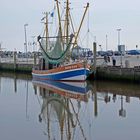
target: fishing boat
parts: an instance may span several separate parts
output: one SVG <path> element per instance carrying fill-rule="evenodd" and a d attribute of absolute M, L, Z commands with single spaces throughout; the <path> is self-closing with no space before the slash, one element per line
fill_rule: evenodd
<path fill-rule="evenodd" d="M 38 36 L 38 39 L 39 45 L 43 55 L 43 58 L 41 58 L 39 65 L 34 67 L 32 71 L 33 80 L 34 79 L 44 80 L 65 81 L 85 81 L 88 76 L 90 72 L 90 66 L 87 62 L 86 60 L 79 58 L 79 60 L 76 60 L 72 59 L 71 55 L 72 53 L 72 49 L 77 46 L 77 42 L 79 34 L 86 14 L 89 7 L 89 3 L 86 5 L 78 31 L 75 31 L 71 18 L 71 14 L 69 4 L 70 6 L 69 0 L 66 1 L 65 9 L 65 13 L 64 15 L 65 19 L 62 18 L 60 12 L 60 2 L 57 1 L 59 0 L 55 0 L 56 4 L 55 2 L 57 8 L 55 8 L 58 14 L 57 16 L 58 22 L 58 28 L 55 33 L 55 36 L 50 33 L 49 30 L 50 29 L 49 24 L 50 24 L 49 19 L 48 21 L 49 17 L 53 17 L 54 13 L 45 13 L 45 17 L 42 19 L 45 20 L 45 31 L 43 36 Z M 55 27 L 57 27 L 56 24 Z M 72 31 L 69 30 L 72 29 Z M 54 34 L 54 29 L 53 32 Z"/>

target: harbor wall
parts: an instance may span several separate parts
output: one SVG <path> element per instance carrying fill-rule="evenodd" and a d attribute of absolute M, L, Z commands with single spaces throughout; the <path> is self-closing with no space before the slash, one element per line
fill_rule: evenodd
<path fill-rule="evenodd" d="M 132 68 L 122 68 L 118 66 L 119 67 L 115 66 L 116 67 L 110 66 L 106 66 L 108 67 L 97 67 L 96 78 L 96 79 L 103 80 L 114 80 L 130 82 L 139 82 L 140 84 L 140 66 L 139 66 Z"/>
<path fill-rule="evenodd" d="M 16 72 L 27 73 L 31 73 L 32 72 L 33 64 L 20 64 L 6 63 L 0 63 L 0 71 L 11 71 Z"/>
<path fill-rule="evenodd" d="M 136 82 L 140 83 L 140 66 L 139 66 L 132 68 L 122 68 L 118 66 L 112 67 L 114 66 L 108 66 L 106 67 L 97 67 L 96 74 L 96 79 L 99 80 L 106 80 L 121 81 L 132 82 Z M 23 73 L 27 73 L 31 74 L 33 66 L 35 65 L 33 64 L 21 64 L 5 63 L 0 63 L 0 71 L 7 71 Z M 94 80 L 95 79 L 94 74 L 92 74 L 90 80 Z"/>
<path fill-rule="evenodd" d="M 13 57 L 3 57 L 5 58 L 0 57 L 0 71 L 7 71 L 16 72 L 25 73 L 29 73 L 31 74 L 33 66 L 35 66 L 37 63 L 39 59 L 38 57 L 37 59 L 37 55 L 36 57 L 35 53 L 33 58 L 18 58 L 16 52 L 15 54 L 14 52 Z"/>

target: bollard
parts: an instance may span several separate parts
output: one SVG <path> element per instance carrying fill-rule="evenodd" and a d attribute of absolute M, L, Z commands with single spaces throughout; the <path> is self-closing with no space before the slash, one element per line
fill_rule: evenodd
<path fill-rule="evenodd" d="M 125 66 L 126 68 L 130 68 L 130 62 L 127 60 L 125 60 Z"/>

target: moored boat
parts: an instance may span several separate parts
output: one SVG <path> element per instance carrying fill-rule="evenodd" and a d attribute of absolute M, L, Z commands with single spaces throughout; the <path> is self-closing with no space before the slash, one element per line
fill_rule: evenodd
<path fill-rule="evenodd" d="M 58 0 L 56 0 L 56 1 L 58 16 L 59 23 L 57 32 L 57 36 L 50 36 L 49 32 L 48 23 L 48 18 L 49 14 L 47 12 L 45 19 L 46 19 L 45 24 L 45 36 L 41 37 L 41 36 L 38 37 L 38 41 L 43 55 L 43 61 L 41 61 L 41 67 L 35 68 L 34 67 L 32 73 L 33 79 L 47 80 L 64 81 L 85 81 L 90 72 L 90 67 L 86 60 L 81 60 L 79 57 L 79 61 L 71 60 L 71 55 L 72 51 L 71 47 L 73 47 L 74 48 L 77 44 L 77 40 L 83 21 L 86 13 L 89 6 L 88 2 L 80 24 L 79 28 L 77 32 L 74 32 L 74 29 L 72 33 L 70 33 L 70 23 L 72 22 L 70 16 L 69 0 L 66 1 L 66 10 L 64 28 L 62 26 L 60 14 L 59 4 Z M 73 25 L 72 24 L 72 28 L 74 28 Z M 52 14 L 49 15 L 52 16 Z"/>
<path fill-rule="evenodd" d="M 33 70 L 32 74 L 34 79 L 47 80 L 65 81 L 85 81 L 90 70 L 89 69 L 89 65 L 86 65 L 82 62 L 78 62 L 80 63 L 75 63 L 69 64 L 48 70 Z"/>

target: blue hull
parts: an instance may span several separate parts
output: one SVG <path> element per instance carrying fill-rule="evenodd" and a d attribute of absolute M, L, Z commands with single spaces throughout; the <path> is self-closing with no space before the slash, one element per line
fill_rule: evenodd
<path fill-rule="evenodd" d="M 53 80 L 57 81 L 61 80 L 63 81 L 67 80 L 70 81 L 68 80 L 73 81 L 74 79 L 74 81 L 78 80 L 76 81 L 82 81 L 86 80 L 88 73 L 89 75 L 89 70 L 87 69 L 77 69 L 79 70 L 66 71 L 58 73 L 44 74 L 40 74 L 32 73 L 33 77 L 33 79 L 37 79 L 48 80 Z"/>

